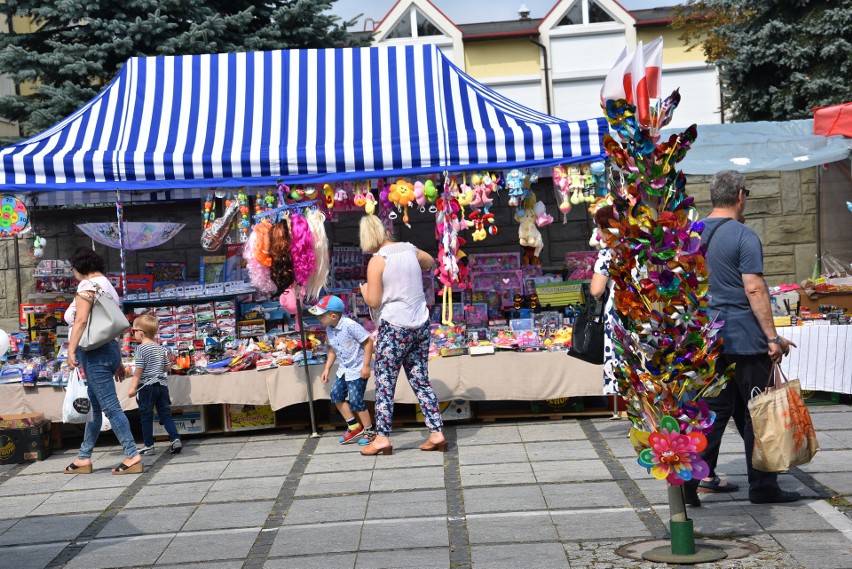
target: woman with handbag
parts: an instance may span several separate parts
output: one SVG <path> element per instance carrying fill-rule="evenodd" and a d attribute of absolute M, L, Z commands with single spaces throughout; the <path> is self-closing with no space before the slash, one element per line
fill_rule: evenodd
<path fill-rule="evenodd" d="M 125 456 L 123 461 L 112 470 L 112 474 L 136 474 L 143 472 L 143 466 L 126 416 L 120 405 L 113 380 L 123 381 L 125 375 L 118 344 L 114 338 L 97 341 L 89 340 L 104 331 L 96 328 L 104 322 L 96 321 L 96 315 L 102 312 L 93 310 L 101 295 L 107 295 L 112 298 L 104 298 L 103 303 L 113 302 L 119 307 L 119 297 L 113 286 L 104 275 L 105 266 L 104 259 L 90 247 L 79 247 L 71 257 L 70 262 L 75 277 L 79 282 L 75 297 L 65 314 L 65 320 L 71 326 L 67 361 L 70 368 L 75 369 L 81 366 L 84 372 L 92 411 L 92 420 L 86 423 L 84 439 L 75 460 L 63 470 L 67 474 L 90 474 L 92 470 L 91 456 L 101 430 L 103 412 L 111 424 L 112 429 L 122 446 Z"/>
<path fill-rule="evenodd" d="M 590 245 L 599 249 L 598 257 L 594 265 L 593 274 L 589 287 L 589 292 L 598 302 L 606 295 L 604 310 L 605 317 L 604 336 L 604 384 L 603 393 L 607 395 L 616 395 L 618 391 L 614 371 L 619 364 L 613 344 L 613 330 L 618 318 L 614 310 L 613 282 L 610 277 L 609 268 L 612 262 L 612 250 L 604 246 L 597 228 L 590 239 Z M 613 417 L 618 417 L 617 406 L 614 404 Z"/>

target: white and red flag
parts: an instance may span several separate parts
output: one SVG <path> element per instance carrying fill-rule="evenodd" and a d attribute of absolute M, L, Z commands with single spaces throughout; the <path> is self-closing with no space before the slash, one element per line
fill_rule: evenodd
<path fill-rule="evenodd" d="M 660 83 L 662 67 L 662 51 L 663 41 L 661 36 L 644 46 L 641 40 L 632 55 L 628 55 L 627 47 L 624 49 L 607 75 L 601 90 L 601 99 L 603 104 L 608 100 L 624 99 L 637 108 L 637 117 L 640 124 L 650 125 L 650 100 L 660 98 Z"/>

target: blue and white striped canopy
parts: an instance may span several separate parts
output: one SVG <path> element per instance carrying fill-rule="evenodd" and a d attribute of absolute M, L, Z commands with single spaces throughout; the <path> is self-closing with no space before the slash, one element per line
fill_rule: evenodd
<path fill-rule="evenodd" d="M 608 127 L 603 117 L 569 123 L 518 104 L 484 86 L 459 70 L 433 45 L 279 51 L 186 56 L 131 58 L 107 88 L 77 112 L 35 137 L 1 150 L 0 191 L 154 189 L 189 187 L 264 185 L 283 179 L 288 183 L 308 183 L 484 168 L 509 168 L 595 160 L 605 156 L 601 140 Z"/>

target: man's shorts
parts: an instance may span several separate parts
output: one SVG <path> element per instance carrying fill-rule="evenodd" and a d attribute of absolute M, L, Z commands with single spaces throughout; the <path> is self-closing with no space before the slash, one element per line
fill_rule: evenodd
<path fill-rule="evenodd" d="M 358 412 L 366 410 L 366 406 L 363 399 L 367 383 L 367 380 L 359 379 L 348 381 L 343 377 L 337 377 L 332 386 L 330 397 L 331 403 L 340 403 L 347 400 L 347 394 L 350 408 L 353 412 Z"/>

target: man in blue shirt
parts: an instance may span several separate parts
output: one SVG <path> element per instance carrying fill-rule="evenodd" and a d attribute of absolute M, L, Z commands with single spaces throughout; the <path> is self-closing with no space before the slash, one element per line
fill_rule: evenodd
<path fill-rule="evenodd" d="M 717 397 L 705 399 L 711 410 L 716 412 L 715 429 L 707 436 L 708 446 L 701 454 L 710 467 L 710 477 L 684 485 L 687 503 L 693 506 L 700 506 L 697 490 L 705 492 L 728 492 L 737 490 L 737 485 L 722 482 L 715 474 L 721 439 L 729 419 L 733 417 L 737 428 L 744 441 L 749 485 L 749 500 L 753 503 L 771 503 L 792 502 L 800 498 L 799 493 L 780 490 L 777 481 L 777 474 L 758 471 L 752 465 L 754 434 L 747 404 L 755 387 L 762 391 L 766 386 L 774 363 L 779 363 L 795 344 L 777 334 L 772 314 L 768 289 L 763 277 L 763 259 L 760 239 L 753 230 L 741 222 L 749 194 L 743 174 L 728 169 L 713 176 L 710 186 L 713 209 L 706 219 L 702 239 L 707 248 L 706 257 L 709 270 L 709 309 L 725 322 L 721 332 L 724 343 L 723 353 L 717 364 L 717 370 L 725 370 L 732 362 L 736 364 L 735 376 Z"/>

